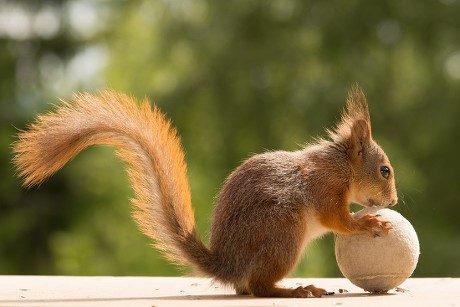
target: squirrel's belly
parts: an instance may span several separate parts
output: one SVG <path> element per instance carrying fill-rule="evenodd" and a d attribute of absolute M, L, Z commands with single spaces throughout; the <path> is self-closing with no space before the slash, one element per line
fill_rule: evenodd
<path fill-rule="evenodd" d="M 331 230 L 324 226 L 320 223 L 320 220 L 315 210 L 311 209 L 307 211 L 306 218 L 307 216 L 306 223 L 306 236 L 303 245 L 304 249 L 305 248 L 309 241 L 313 240 L 324 235 L 330 231 Z"/>

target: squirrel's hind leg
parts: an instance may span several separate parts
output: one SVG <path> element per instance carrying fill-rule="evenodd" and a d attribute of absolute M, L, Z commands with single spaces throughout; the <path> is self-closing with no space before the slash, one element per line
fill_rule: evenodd
<path fill-rule="evenodd" d="M 271 297 L 300 298 L 317 297 L 321 297 L 324 295 L 333 295 L 335 292 L 329 292 L 324 289 L 315 287 L 314 285 L 302 286 L 295 288 L 284 288 L 275 284 L 281 278 L 276 278 L 276 276 L 270 275 L 261 274 L 260 273 L 252 276 L 249 282 L 248 287 L 249 292 L 258 297 Z M 238 294 L 240 294 L 239 290 L 242 289 L 236 288 Z"/>
<path fill-rule="evenodd" d="M 251 292 L 247 287 L 239 286 L 235 286 L 235 290 L 237 295 L 250 295 L 251 293 Z"/>
<path fill-rule="evenodd" d="M 320 288 L 316 288 L 315 286 L 311 285 L 304 287 L 300 286 L 296 288 L 284 288 L 274 285 L 260 284 L 256 284 L 251 288 L 254 296 L 263 297 L 273 297 L 296 298 L 321 297 L 324 295 L 332 295 L 334 292 L 328 292 L 324 289 Z"/>

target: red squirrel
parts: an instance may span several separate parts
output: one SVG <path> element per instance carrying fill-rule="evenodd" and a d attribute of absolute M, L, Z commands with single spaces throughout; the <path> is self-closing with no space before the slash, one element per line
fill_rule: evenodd
<path fill-rule="evenodd" d="M 308 242 L 330 231 L 348 235 L 364 233 L 374 236 L 388 234 L 392 225 L 377 215 L 368 215 L 355 220 L 348 210 L 351 202 L 367 206 L 388 206 L 398 203 L 393 169 L 386 154 L 372 138 L 369 112 L 365 96 L 357 85 L 348 92 L 346 107 L 338 124 L 327 132 L 329 137 L 319 139 L 297 151 L 277 151 L 257 154 L 247 159 L 228 176 L 218 196 L 213 217 L 209 247 L 205 245 L 197 235 L 184 155 L 177 131 L 161 111 L 146 100 L 141 103 L 121 93 L 106 90 L 98 96 L 85 93 L 74 95 L 72 103 L 66 103 L 47 114 L 39 115 L 26 131 L 20 132 L 13 148 L 15 154 L 14 162 L 25 186 L 40 184 L 88 146 L 97 144 L 112 145 L 118 149 L 117 154 L 128 164 L 128 174 L 134 190 L 134 218 L 142 232 L 152 239 L 168 260 L 177 264 L 191 267 L 198 274 L 234 288 L 237 294 L 250 294 L 263 297 L 320 297 L 331 293 L 312 285 L 289 289 L 276 284 L 293 270 Z"/>

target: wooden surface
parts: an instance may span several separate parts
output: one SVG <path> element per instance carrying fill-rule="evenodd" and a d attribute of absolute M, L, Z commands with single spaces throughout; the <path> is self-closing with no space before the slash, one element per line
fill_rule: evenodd
<path fill-rule="evenodd" d="M 0 306 L 128 306 L 247 306 L 367 306 L 383 306 L 387 307 L 406 306 L 460 306 L 460 278 L 413 278 L 406 281 L 400 287 L 406 290 L 392 291 L 384 295 L 372 295 L 352 285 L 348 280 L 340 278 L 326 279 L 286 279 L 281 284 L 288 287 L 313 284 L 338 294 L 321 298 L 293 299 L 265 298 L 257 298 L 250 296 L 236 296 L 231 289 L 226 289 L 206 279 L 195 278 L 153 277 L 78 277 L 56 276 L 0 276 Z M 340 289 L 346 289 L 347 293 L 338 293 Z"/>

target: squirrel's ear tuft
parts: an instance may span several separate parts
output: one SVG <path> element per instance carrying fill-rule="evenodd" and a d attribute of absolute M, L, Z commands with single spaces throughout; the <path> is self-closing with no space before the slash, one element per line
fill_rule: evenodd
<path fill-rule="evenodd" d="M 330 137 L 335 141 L 341 141 L 348 140 L 353 137 L 353 134 L 357 135 L 364 136 L 363 140 L 369 140 L 372 138 L 371 131 L 371 125 L 369 112 L 366 98 L 362 90 L 356 83 L 348 92 L 346 107 L 342 113 L 341 119 L 334 129 L 328 131 Z"/>
<path fill-rule="evenodd" d="M 367 101 L 365 95 L 359 85 L 355 84 L 348 92 L 346 109 L 342 117 L 348 117 L 353 120 L 361 120 L 359 119 L 365 120 L 368 124 L 370 129 L 370 118 Z"/>

